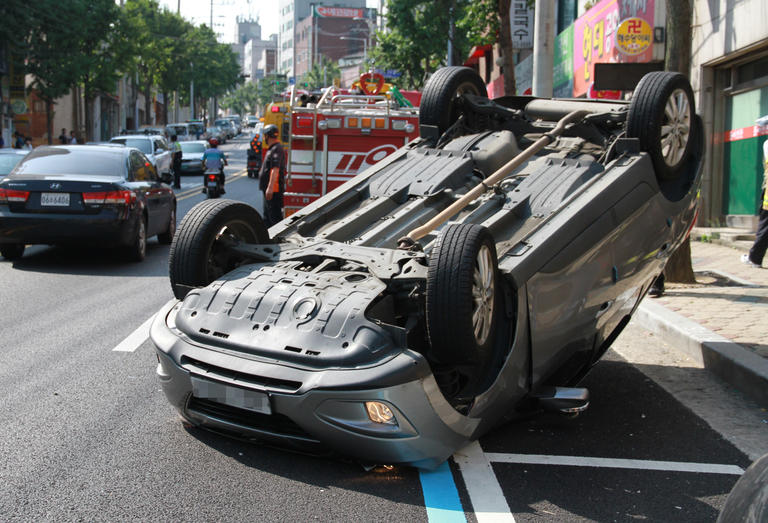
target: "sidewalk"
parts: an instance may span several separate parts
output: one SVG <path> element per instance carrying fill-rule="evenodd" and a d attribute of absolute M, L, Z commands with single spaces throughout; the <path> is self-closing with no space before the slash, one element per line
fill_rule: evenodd
<path fill-rule="evenodd" d="M 636 323 L 650 331 L 663 336 L 667 343 L 692 357 L 732 386 L 755 400 L 763 407 L 768 407 L 768 269 L 751 268 L 740 261 L 741 256 L 753 243 L 741 235 L 718 234 L 708 229 L 695 229 L 692 238 L 702 238 L 708 241 L 691 241 L 693 267 L 697 280 L 697 284 L 681 284 L 667 283 L 665 294 L 657 299 L 646 296 L 633 318 Z"/>

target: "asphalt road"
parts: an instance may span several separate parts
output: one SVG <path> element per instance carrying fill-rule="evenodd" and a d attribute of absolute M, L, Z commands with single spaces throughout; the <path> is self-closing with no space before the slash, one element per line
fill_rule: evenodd
<path fill-rule="evenodd" d="M 714 521 L 731 487 L 758 452 L 768 452 L 765 414 L 692 365 L 670 358 L 661 341 L 633 328 L 619 338 L 613 350 L 584 381 L 593 396 L 589 411 L 574 420 L 548 415 L 496 429 L 448 464 L 447 484 L 431 482 L 436 476 L 406 467 L 381 467 L 368 471 L 351 462 L 310 457 L 252 445 L 183 426 L 155 380 L 155 352 L 142 327 L 172 295 L 167 276 L 168 248 L 152 239 L 144 263 L 125 262 L 117 252 L 96 248 L 29 247 L 21 261 L 0 261 L 0 508 L 1 521 L 213 521 L 570 521 L 591 520 Z M 262 207 L 255 180 L 244 176 L 246 136 L 222 147 L 229 155 L 227 197 Z M 188 176 L 179 192 L 178 220 L 203 197 L 198 177 Z M 458 506 L 449 499 L 454 484 Z"/>

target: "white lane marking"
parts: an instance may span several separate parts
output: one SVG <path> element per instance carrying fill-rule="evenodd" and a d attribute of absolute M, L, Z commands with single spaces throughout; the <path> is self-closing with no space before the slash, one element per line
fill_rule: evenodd
<path fill-rule="evenodd" d="M 453 456 L 455 462 L 459 465 L 478 523 L 490 523 L 503 522 L 514 523 L 515 519 L 511 513 L 508 504 L 488 459 L 477 440 L 458 451 Z"/>
<path fill-rule="evenodd" d="M 114 348 L 113 351 L 126 352 L 133 352 L 149 338 L 149 332 L 151 324 L 155 317 L 153 314 L 152 316 Z"/>
<path fill-rule="evenodd" d="M 539 455 L 492 453 L 488 453 L 484 456 L 491 462 L 502 463 L 549 465 L 632 469 L 704 473 L 742 475 L 744 470 L 734 465 L 682 462 L 603 458 L 568 456 L 555 456 Z"/>

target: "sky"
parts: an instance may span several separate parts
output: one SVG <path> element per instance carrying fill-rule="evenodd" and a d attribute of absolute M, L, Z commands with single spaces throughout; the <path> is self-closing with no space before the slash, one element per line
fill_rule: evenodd
<path fill-rule="evenodd" d="M 197 25 L 204 23 L 209 25 L 211 17 L 211 1 L 213 2 L 213 17 L 214 29 L 219 35 L 219 41 L 229 43 L 234 42 L 236 19 L 239 16 L 259 21 L 262 29 L 262 38 L 266 38 L 271 34 L 278 32 L 279 24 L 278 19 L 279 13 L 277 0 L 159 0 L 160 4 L 174 11 L 179 7 L 181 16 Z"/>
<path fill-rule="evenodd" d="M 235 37 L 236 18 L 239 16 L 259 21 L 261 26 L 263 39 L 267 39 L 270 34 L 277 34 L 279 30 L 279 9 L 277 0 L 160 0 L 160 4 L 174 11 L 179 7 L 182 17 L 198 25 L 203 23 L 209 24 L 211 17 L 211 2 L 213 2 L 214 29 L 219 35 L 219 42 L 229 43 L 233 42 Z M 368 7 L 378 7 L 378 0 L 367 0 Z"/>

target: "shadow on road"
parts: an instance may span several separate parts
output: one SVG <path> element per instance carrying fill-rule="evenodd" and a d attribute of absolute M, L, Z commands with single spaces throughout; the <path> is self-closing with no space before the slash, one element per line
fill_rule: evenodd
<path fill-rule="evenodd" d="M 119 248 L 101 248 L 93 246 L 34 246 L 28 247 L 22 258 L 13 262 L 12 266 L 15 270 L 44 273 L 82 275 L 132 277 L 148 277 L 167 276 L 169 247 L 158 243 L 156 239 L 150 239 L 147 244 L 147 252 L 145 260 L 141 262 L 128 261 L 124 251 Z"/>

